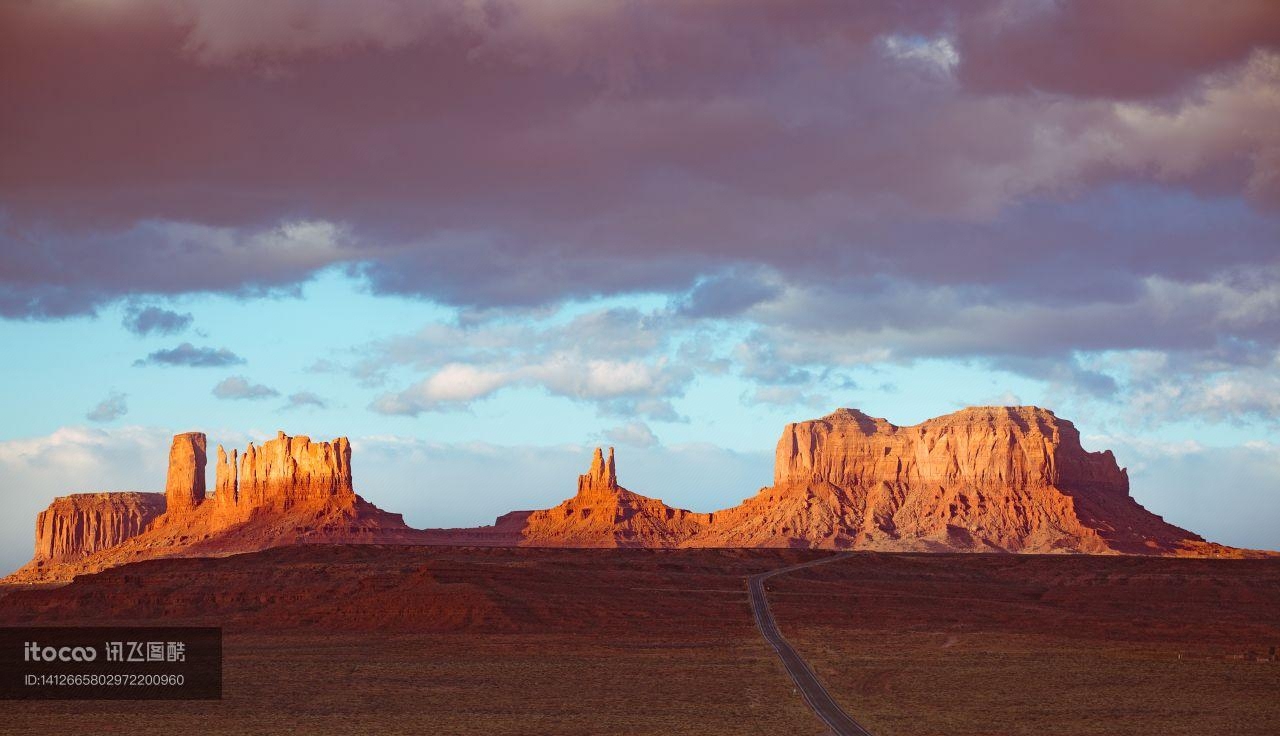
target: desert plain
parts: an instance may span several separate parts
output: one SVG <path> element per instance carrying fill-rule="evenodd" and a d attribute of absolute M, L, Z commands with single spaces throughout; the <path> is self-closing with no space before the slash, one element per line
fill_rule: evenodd
<path fill-rule="evenodd" d="M 179 702 L 35 701 L 7 703 L 0 733 L 246 734 L 285 730 L 323 734 L 823 734 L 827 730 L 806 707 L 753 623 L 745 588 L 746 575 L 830 555 L 830 551 L 770 549 L 561 549 L 305 544 L 219 558 L 157 559 L 117 567 L 58 586 L 7 586 L 0 598 L 0 625 L 199 624 L 225 627 L 224 700 Z M 1274 734 L 1280 730 L 1280 662 L 1268 661 L 1269 647 L 1280 644 L 1280 559 L 1189 559 L 1148 557 L 857 552 L 841 560 L 770 579 L 767 593 L 783 633 L 811 663 L 841 705 L 874 734 Z"/>

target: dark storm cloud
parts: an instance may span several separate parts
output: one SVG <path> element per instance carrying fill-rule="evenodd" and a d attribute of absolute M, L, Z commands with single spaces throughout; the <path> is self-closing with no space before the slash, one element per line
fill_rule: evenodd
<path fill-rule="evenodd" d="M 10 103 L 0 114 L 0 160 L 0 315 L 58 318 L 124 297 L 200 293 L 260 294 L 291 290 L 323 268 L 344 267 L 376 292 L 428 298 L 482 312 L 622 293 L 667 293 L 685 318 L 740 316 L 768 330 L 811 330 L 846 340 L 836 352 L 1036 359 L 1092 349 L 1197 349 L 1226 335 L 1275 345 L 1272 331 L 1204 305 L 1228 275 L 1275 268 L 1280 198 L 1280 69 L 1273 4 L 1243 0 L 1227 9 L 1168 3 L 969 3 L 962 16 L 939 3 L 743 2 L 613 2 L 363 3 L 122 0 L 112 4 L 10 3 L 0 8 L 0 82 Z M 856 303 L 856 311 L 800 298 L 803 293 Z M 1171 330 L 1166 314 L 1190 320 Z M 1164 311 L 1150 308 L 1158 286 Z"/>
<path fill-rule="evenodd" d="M 779 295 L 780 287 L 757 274 L 747 274 L 732 272 L 714 276 L 700 281 L 678 305 L 678 313 L 690 317 L 733 317 L 755 305 Z"/>
<path fill-rule="evenodd" d="M 198 347 L 190 343 L 185 342 L 174 348 L 154 351 L 144 358 L 134 362 L 135 366 L 157 365 L 199 367 L 220 367 L 245 363 L 243 358 L 226 348 Z"/>
<path fill-rule="evenodd" d="M 1021 93 L 1037 90 L 1084 96 L 1145 97 L 1174 93 L 1203 73 L 1231 67 L 1254 50 L 1280 45 L 1280 5 L 1270 0 L 1235 0 L 1226 4 L 1189 3 L 1173 5 L 1163 0 L 1076 0 L 1072 2 L 1007 3 L 988 9 L 962 28 L 956 48 L 962 60 L 959 73 L 966 83 L 984 90 Z"/>
<path fill-rule="evenodd" d="M 171 335 L 182 331 L 189 327 L 193 320 L 193 316 L 189 313 L 181 313 L 153 306 L 143 307 L 132 306 L 127 309 L 123 319 L 123 325 L 131 332 L 140 336 L 153 335 Z"/>

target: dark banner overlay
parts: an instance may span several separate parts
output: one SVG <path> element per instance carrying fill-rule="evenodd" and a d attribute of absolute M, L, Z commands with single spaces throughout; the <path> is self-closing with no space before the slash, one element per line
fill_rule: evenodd
<path fill-rule="evenodd" d="M 222 691 L 222 629 L 205 627 L 0 627 L 0 699 L 101 699 L 124 700 L 220 699 Z"/>

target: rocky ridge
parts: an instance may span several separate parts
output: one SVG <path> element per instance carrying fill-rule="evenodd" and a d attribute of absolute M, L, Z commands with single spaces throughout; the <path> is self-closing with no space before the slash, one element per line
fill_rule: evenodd
<path fill-rule="evenodd" d="M 505 513 L 490 527 L 412 530 L 399 515 L 380 511 L 353 491 L 350 443 L 343 437 L 326 443 L 284 434 L 241 453 L 217 447 L 214 492 L 205 494 L 205 435 L 191 432 L 174 437 L 165 494 L 103 493 L 58 498 L 38 519 L 36 557 L 6 580 L 13 582 L 55 581 L 140 559 L 171 556 L 216 556 L 308 541 L 550 547 L 789 547 L 879 550 L 1235 556 L 1252 553 L 1213 544 L 1152 514 L 1130 497 L 1128 475 L 1110 451 L 1086 452 L 1074 424 L 1038 407 L 973 407 L 911 426 L 899 426 L 853 409 L 840 409 L 822 418 L 787 425 L 777 445 L 773 483 L 735 507 L 708 514 L 678 509 L 620 486 L 614 452 L 596 449 L 588 472 L 578 477 L 576 494 L 550 509 Z"/>
<path fill-rule="evenodd" d="M 40 582 L 64 580 L 79 574 L 142 559 L 176 556 L 218 556 L 295 543 L 324 542 L 414 542 L 414 533 L 399 515 L 385 512 L 358 496 L 353 490 L 350 466 L 351 447 L 346 437 L 318 443 L 305 436 L 289 437 L 282 432 L 257 448 L 251 443 L 242 455 L 234 450 L 230 456 L 219 445 L 214 494 L 205 496 L 206 438 L 202 432 L 176 434 L 171 447 L 165 494 L 94 493 L 72 506 L 58 498 L 37 520 L 37 552 L 31 562 L 11 575 L 7 582 Z M 75 534 L 77 554 L 47 555 L 41 553 L 41 526 L 62 530 L 99 517 L 113 519 L 111 544 L 89 543 L 94 538 Z M 136 508 L 140 510 L 117 518 L 117 510 Z"/>

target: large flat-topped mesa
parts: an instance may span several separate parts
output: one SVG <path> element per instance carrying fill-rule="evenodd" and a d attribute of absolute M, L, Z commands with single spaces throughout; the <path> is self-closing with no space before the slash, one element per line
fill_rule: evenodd
<path fill-rule="evenodd" d="M 116 492 L 77 494 L 56 498 L 50 506 L 37 515 L 34 561 L 61 563 L 80 559 L 103 549 L 107 549 L 141 533 L 165 508 L 165 496 L 157 493 Z"/>
<path fill-rule="evenodd" d="M 1046 409 L 1023 407 L 972 407 L 911 426 L 898 426 L 853 409 L 840 409 L 823 418 L 786 425 L 776 449 L 774 484 L 735 508 L 715 513 L 716 528 L 694 543 L 733 546 L 795 544 L 848 548 L 1036 552 L 1174 552 L 1204 544 L 1202 539 L 1153 515 L 1130 498 L 1128 477 L 1110 451 L 1086 452 L 1075 427 Z"/>
<path fill-rule="evenodd" d="M 892 484 L 965 484 L 975 487 L 995 486 L 1020 488 L 1063 483 L 1096 485 L 1117 493 L 1127 493 L 1128 479 L 1110 452 L 1088 453 L 1081 447 L 1079 434 L 1073 424 L 1039 407 L 973 407 L 912 426 L 900 427 L 853 409 L 840 409 L 823 418 L 787 425 L 776 449 L 774 486 L 827 482 L 837 486 Z"/>

